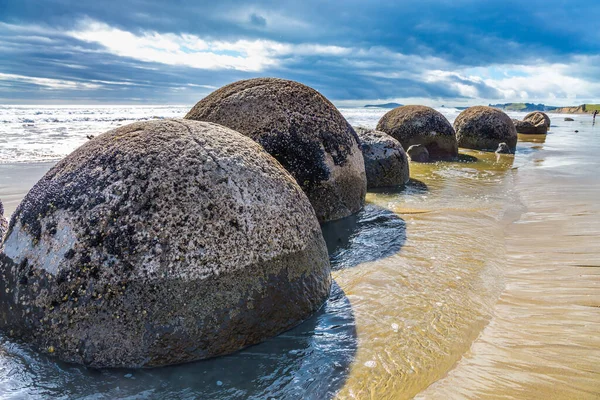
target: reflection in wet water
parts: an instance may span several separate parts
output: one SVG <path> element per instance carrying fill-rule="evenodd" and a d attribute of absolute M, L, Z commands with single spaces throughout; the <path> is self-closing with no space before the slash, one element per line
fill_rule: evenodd
<path fill-rule="evenodd" d="M 547 136 L 547 134 L 518 134 L 518 141 L 521 142 L 541 143 L 545 143 Z"/>
<path fill-rule="evenodd" d="M 359 213 L 340 220 L 329 222 L 322 225 L 323 234 L 327 244 L 333 270 L 348 268 L 366 262 L 374 261 L 398 253 L 406 238 L 405 223 L 398 215 L 386 209 L 368 203 Z"/>
<path fill-rule="evenodd" d="M 354 316 L 348 300 L 338 285 L 333 284 L 331 297 L 318 313 L 297 327 L 275 338 L 228 356 L 181 365 L 154 369 L 136 370 L 95 370 L 58 362 L 0 336 L 0 392 L 4 398 L 56 398 L 111 399 L 120 398 L 139 399 L 144 398 L 163 399 L 262 399 L 271 398 L 302 399 L 330 399 L 344 383 L 356 351 L 357 343 Z"/>

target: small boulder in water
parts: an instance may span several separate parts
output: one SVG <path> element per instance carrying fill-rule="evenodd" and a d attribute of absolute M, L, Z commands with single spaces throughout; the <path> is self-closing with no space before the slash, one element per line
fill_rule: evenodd
<path fill-rule="evenodd" d="M 509 116 L 500 110 L 486 106 L 474 106 L 465 110 L 458 115 L 454 123 L 459 147 L 488 151 L 494 151 L 498 148 L 499 144 L 505 142 L 513 153 L 515 149 L 517 141 L 517 132 L 513 122 Z"/>
<path fill-rule="evenodd" d="M 408 148 L 407 153 L 411 161 L 416 162 L 428 162 L 430 158 L 429 153 L 426 146 L 420 144 L 412 145 Z"/>
<path fill-rule="evenodd" d="M 400 106 L 386 113 L 378 122 L 377 129 L 384 132 L 398 140 L 406 150 L 411 146 L 417 144 L 425 145 L 432 159 L 450 159 L 458 156 L 458 148 L 453 127 L 443 115 L 437 111 L 429 107 L 417 105 L 410 105 L 408 106 Z"/>
<path fill-rule="evenodd" d="M 500 143 L 495 153 L 502 154 L 512 154 L 511 150 L 507 144 L 505 143 Z"/>
<path fill-rule="evenodd" d="M 551 121 L 549 117 L 546 113 L 539 111 L 535 111 L 526 115 L 523 120 L 532 122 L 536 126 L 542 123 L 549 129 L 551 124 Z"/>
<path fill-rule="evenodd" d="M 530 120 L 526 120 L 520 121 L 513 118 L 513 122 L 515 126 L 517 133 L 526 134 L 546 134 L 548 129 L 543 119 L 536 124 Z"/>
<path fill-rule="evenodd" d="M 131 124 L 108 132 L 89 141 L 58 163 L 33 187 L 13 214 L 0 259 L 0 328 L 65 361 L 96 367 L 151 367 L 185 362 L 227 354 L 281 333 L 311 316 L 326 300 L 331 285 L 329 257 L 319 224 L 309 201 L 290 174 L 255 142 L 232 130 L 216 124 L 185 120 L 154 120 Z"/>
<path fill-rule="evenodd" d="M 574 120 L 574 119 L 569 117 L 565 117 L 564 120 L 565 121 L 569 122 L 573 122 Z"/>
<path fill-rule="evenodd" d="M 407 156 L 401 144 L 397 140 L 383 132 L 371 129 L 360 127 L 354 128 L 358 136 L 364 158 L 368 189 L 369 188 L 403 185 L 409 180 L 409 165 Z"/>

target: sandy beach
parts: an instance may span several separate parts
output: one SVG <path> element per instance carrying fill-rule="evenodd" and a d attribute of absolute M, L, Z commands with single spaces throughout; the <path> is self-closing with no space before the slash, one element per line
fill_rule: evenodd
<path fill-rule="evenodd" d="M 44 163 L 16 163 L 0 164 L 0 198 L 3 202 L 6 216 L 8 217 L 13 213 L 24 196 L 31 188 L 56 162 L 46 162 Z"/>

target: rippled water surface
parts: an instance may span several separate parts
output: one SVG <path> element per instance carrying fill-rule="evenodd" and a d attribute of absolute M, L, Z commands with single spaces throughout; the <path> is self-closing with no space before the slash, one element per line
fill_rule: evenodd
<path fill-rule="evenodd" d="M 0 390 L 5 398 L 38 397 L 75 398 L 315 398 L 405 399 L 494 398 L 591 399 L 600 397 L 600 126 L 593 126 L 589 116 L 575 116 L 575 122 L 563 122 L 563 116 L 551 115 L 553 122 L 549 135 L 521 135 L 515 156 L 464 150 L 458 162 L 411 164 L 411 180 L 405 188 L 379 190 L 368 194 L 366 208 L 354 217 L 324 225 L 336 283 L 331 299 L 317 315 L 282 336 L 224 358 L 153 370 L 119 370 L 97 371 L 58 363 L 4 338 L 0 344 Z M 96 134 L 129 121 L 118 119 L 131 114 L 135 119 L 181 116 L 188 108 L 118 108 L 105 109 L 87 116 L 92 120 L 82 121 L 77 109 L 61 108 L 59 112 L 74 120 L 53 122 L 45 109 L 0 110 L 0 120 L 7 120 L 0 137 L 0 199 L 8 198 L 7 208 L 10 213 L 23 193 L 52 165 L 31 162 L 61 158 L 85 140 L 86 134 Z M 386 110 L 341 109 L 351 124 L 372 127 Z M 452 121 L 459 112 L 454 109 L 440 109 Z M 35 129 L 41 130 L 43 138 L 37 146 Z M 18 160 L 28 164 L 6 164 Z"/>

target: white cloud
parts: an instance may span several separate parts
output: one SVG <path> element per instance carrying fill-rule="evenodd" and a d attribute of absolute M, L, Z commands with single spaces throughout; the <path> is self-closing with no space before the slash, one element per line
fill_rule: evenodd
<path fill-rule="evenodd" d="M 243 71 L 258 72 L 268 68 L 280 65 L 285 58 L 292 56 L 325 55 L 338 56 L 350 54 L 353 49 L 337 46 L 314 44 L 294 44 L 282 43 L 270 40 L 245 40 L 229 41 L 207 40 L 195 35 L 187 34 L 160 33 L 152 31 L 145 31 L 137 34 L 119 29 L 97 21 L 87 20 L 81 24 L 79 29 L 66 32 L 67 35 L 82 41 L 99 44 L 108 52 L 117 56 L 133 58 L 145 62 L 152 62 L 170 65 L 179 65 L 202 69 L 231 69 Z"/>
<path fill-rule="evenodd" d="M 44 87 L 48 89 L 52 89 L 56 90 L 60 89 L 81 90 L 98 89 L 102 87 L 102 85 L 90 83 L 68 80 L 35 77 L 12 74 L 0 73 L 0 80 L 21 82 L 28 83 Z"/>

